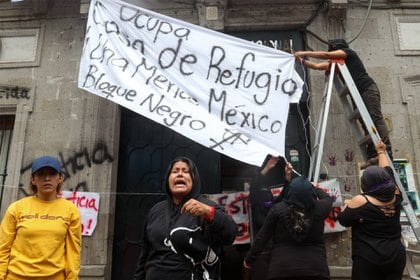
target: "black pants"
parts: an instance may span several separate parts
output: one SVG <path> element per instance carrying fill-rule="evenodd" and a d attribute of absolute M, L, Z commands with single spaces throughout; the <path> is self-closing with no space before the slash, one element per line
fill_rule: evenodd
<path fill-rule="evenodd" d="M 383 115 L 381 109 L 381 101 L 379 89 L 375 83 L 374 83 L 367 87 L 363 92 L 360 92 L 362 98 L 374 124 L 382 140 L 387 146 L 387 151 L 391 159 L 393 158 L 392 153 L 391 144 L 389 136 L 388 128 L 384 120 Z M 377 155 L 375 147 L 375 142 L 367 145 L 367 154 L 368 158 L 372 158 Z M 366 131 L 366 128 L 363 124 L 363 126 Z"/>
<path fill-rule="evenodd" d="M 269 251 L 265 251 L 257 257 L 256 261 L 254 262 L 250 271 L 250 280 L 266 280 L 267 278 L 267 274 L 269 266 L 270 258 L 270 253 Z"/>
<path fill-rule="evenodd" d="M 401 280 L 402 278 L 406 262 L 406 256 L 405 251 L 398 255 L 398 258 L 391 263 L 381 264 L 383 265 L 378 265 L 371 263 L 365 259 L 355 256 L 353 257 L 352 276 L 352 280 Z"/>

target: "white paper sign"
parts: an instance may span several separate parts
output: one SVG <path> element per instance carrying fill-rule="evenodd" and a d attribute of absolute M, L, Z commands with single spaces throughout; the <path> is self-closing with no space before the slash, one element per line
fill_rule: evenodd
<path fill-rule="evenodd" d="M 329 215 L 325 221 L 324 232 L 326 233 L 341 232 L 346 230 L 346 227 L 342 226 L 339 222 L 337 217 L 341 211 L 341 206 L 343 202 L 339 181 L 335 178 L 330 180 L 319 182 L 319 186 L 325 190 L 333 199 L 333 206 L 331 210 Z"/>
<path fill-rule="evenodd" d="M 119 104 L 167 127 L 207 147 L 241 161 L 260 166 L 267 154 L 284 156 L 286 124 L 290 102 L 298 102 L 301 96 L 303 82 L 294 69 L 294 57 L 290 54 L 159 14 L 124 2 L 105 0 L 93 0 L 90 7 L 84 48 L 81 60 L 78 82 L 80 88 Z"/>
<path fill-rule="evenodd" d="M 323 181 L 318 183 L 333 199 L 333 206 L 341 206 L 343 205 L 343 201 L 341 192 L 340 185 L 338 179 L 334 178 L 326 181 Z"/>
<path fill-rule="evenodd" d="M 99 193 L 87 192 L 80 192 L 62 191 L 62 197 L 70 201 L 77 206 L 80 212 L 82 225 L 82 236 L 92 236 L 97 224 L 99 208 L 99 201 L 100 197 Z"/>

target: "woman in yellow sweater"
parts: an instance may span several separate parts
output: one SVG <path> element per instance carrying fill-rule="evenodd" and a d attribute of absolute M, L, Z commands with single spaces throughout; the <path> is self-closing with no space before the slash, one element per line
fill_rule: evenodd
<path fill-rule="evenodd" d="M 55 157 L 43 156 L 34 160 L 32 166 L 32 173 L 30 179 L 30 188 L 34 195 L 20 199 L 9 206 L 0 226 L 0 280 L 26 280 L 30 279 L 49 280 L 77 280 L 80 267 L 81 237 L 81 219 L 77 207 L 69 201 L 58 196 L 64 180 L 59 162 Z"/>

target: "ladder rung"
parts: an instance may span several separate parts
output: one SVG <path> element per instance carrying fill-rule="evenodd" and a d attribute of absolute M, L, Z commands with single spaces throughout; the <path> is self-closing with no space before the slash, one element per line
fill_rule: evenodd
<path fill-rule="evenodd" d="M 342 98 L 349 94 L 349 90 L 347 86 L 343 85 L 340 89 L 337 90 L 338 94 L 339 94 L 340 98 Z"/>
<path fill-rule="evenodd" d="M 359 119 L 361 115 L 360 114 L 359 110 L 357 109 L 356 109 L 348 116 L 348 120 L 355 120 Z"/>
<path fill-rule="evenodd" d="M 358 144 L 359 142 L 359 146 L 365 145 L 373 140 L 371 139 L 370 135 L 365 135 L 365 136 L 360 139 L 359 138 Z"/>

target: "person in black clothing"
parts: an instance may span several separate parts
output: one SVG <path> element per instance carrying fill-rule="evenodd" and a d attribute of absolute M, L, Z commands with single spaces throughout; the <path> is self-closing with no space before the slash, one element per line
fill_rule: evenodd
<path fill-rule="evenodd" d="M 368 74 L 358 54 L 353 49 L 349 48 L 348 43 L 342 39 L 337 39 L 328 41 L 328 51 L 298 51 L 294 54 L 296 58 L 300 59 L 305 66 L 312 69 L 321 70 L 329 70 L 329 62 L 325 61 L 317 63 L 304 59 L 305 57 L 309 57 L 321 59 L 344 59 L 350 73 L 362 98 L 376 128 L 382 140 L 386 144 L 388 154 L 392 160 L 393 159 L 391 144 L 389 136 L 388 128 L 385 122 L 381 109 L 381 99 L 379 90 L 374 80 Z M 367 146 L 367 152 L 368 160 L 363 167 L 373 164 L 377 164 L 377 156 L 374 143 L 369 143 Z M 367 134 L 366 128 L 362 121 L 362 126 Z"/>
<path fill-rule="evenodd" d="M 251 268 L 259 255 L 263 252 L 267 243 L 272 239 L 273 245 L 271 251 L 271 256 L 267 278 L 272 280 L 277 279 L 325 280 L 330 278 L 325 246 L 323 238 L 324 226 L 324 221 L 327 217 L 332 206 L 332 198 L 326 193 L 322 189 L 314 187 L 304 176 L 293 178 L 290 183 L 288 192 L 285 198 L 271 208 L 268 214 L 263 226 L 258 233 L 254 242 L 244 261 L 245 268 Z"/>
<path fill-rule="evenodd" d="M 273 205 L 283 199 L 287 193 L 288 184 L 291 180 L 293 173 L 293 166 L 282 157 L 276 157 L 269 155 L 264 162 L 261 169 L 258 172 L 251 184 L 249 196 L 250 214 L 252 238 L 254 238 L 263 224 L 268 212 Z M 281 192 L 278 194 L 275 192 L 277 191 Z"/>
<path fill-rule="evenodd" d="M 190 158 L 180 157 L 172 161 L 169 167 L 165 178 L 164 187 L 167 194 L 167 199 L 158 203 L 152 207 L 147 216 L 141 252 L 134 277 L 137 280 L 163 280 L 168 279 L 175 280 L 204 280 L 219 279 L 220 254 L 223 246 L 232 244 L 237 234 L 237 226 L 233 219 L 225 212 L 221 206 L 205 198 L 200 195 L 201 186 L 199 174 L 195 164 Z"/>
<path fill-rule="evenodd" d="M 338 220 L 343 226 L 352 227 L 352 279 L 357 280 L 401 280 L 405 266 L 406 260 L 406 256 L 405 249 L 401 241 L 401 231 L 400 216 L 401 204 L 403 199 L 399 189 L 396 185 L 393 172 L 385 155 L 386 145 L 380 140 L 376 145 L 379 166 L 370 166 L 365 169 L 361 178 L 361 186 L 363 193 L 345 201 L 345 208 L 338 216 Z"/>
<path fill-rule="evenodd" d="M 285 196 L 287 194 L 288 184 L 291 181 L 293 168 L 291 164 L 280 157 L 276 157 L 268 155 L 253 181 L 250 188 L 249 197 L 249 215 L 250 223 L 251 243 L 253 243 L 258 232 L 262 226 L 271 207 L 276 203 L 281 201 Z M 265 250 L 259 255 L 251 268 L 249 272 L 250 280 L 265 280 L 269 266 L 270 254 L 272 244 L 270 241 L 266 246 Z M 272 193 L 277 191 L 282 191 L 276 196 Z"/>

